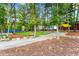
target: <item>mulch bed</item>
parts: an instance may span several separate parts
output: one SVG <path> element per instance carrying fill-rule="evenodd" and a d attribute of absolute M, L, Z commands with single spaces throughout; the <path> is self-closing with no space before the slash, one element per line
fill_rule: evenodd
<path fill-rule="evenodd" d="M 12 38 L 24 38 L 25 36 L 14 34 L 10 34 L 9 37 Z"/>
<path fill-rule="evenodd" d="M 79 32 L 69 32 L 65 35 L 75 36 L 79 36 Z"/>
<path fill-rule="evenodd" d="M 0 51 L 0 55 L 3 56 L 66 56 L 79 55 L 79 39 L 72 39 L 61 37 L 61 39 L 57 40 L 59 39 L 54 39 L 48 40 L 50 39 L 43 41 L 34 43 L 20 47 L 13 48 L 5 50 Z"/>

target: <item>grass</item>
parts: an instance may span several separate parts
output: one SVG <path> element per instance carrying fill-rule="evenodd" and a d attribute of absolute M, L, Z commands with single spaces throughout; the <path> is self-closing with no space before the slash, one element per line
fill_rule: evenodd
<path fill-rule="evenodd" d="M 32 35 L 35 33 L 31 31 L 27 31 L 29 32 L 17 32 L 16 34 L 25 36 Z M 36 36 L 39 36 L 48 34 L 48 32 L 46 31 L 37 31 L 36 34 Z"/>

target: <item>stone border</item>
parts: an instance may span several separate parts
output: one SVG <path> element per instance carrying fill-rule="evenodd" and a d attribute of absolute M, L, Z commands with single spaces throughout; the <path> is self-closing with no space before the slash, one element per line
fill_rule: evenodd
<path fill-rule="evenodd" d="M 75 36 L 63 35 L 63 37 L 65 37 L 75 39 L 79 39 L 79 36 Z"/>

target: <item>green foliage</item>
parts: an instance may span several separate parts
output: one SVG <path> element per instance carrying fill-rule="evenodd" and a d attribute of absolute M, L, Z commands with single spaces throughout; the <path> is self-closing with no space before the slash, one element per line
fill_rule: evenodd
<path fill-rule="evenodd" d="M 5 19 L 6 13 L 6 9 L 4 8 L 6 8 L 4 4 L 1 5 L 0 3 L 0 24 L 3 24 Z"/>
<path fill-rule="evenodd" d="M 40 24 L 40 20 L 39 20 L 35 18 L 34 18 L 28 21 L 30 22 L 27 24 L 31 26 L 38 25 Z"/>
<path fill-rule="evenodd" d="M 59 16 L 54 16 L 51 22 L 52 25 L 60 25 L 61 23 L 61 17 Z"/>
<path fill-rule="evenodd" d="M 62 4 L 58 3 L 54 4 L 49 3 L 51 4 L 47 3 L 43 4 L 39 3 L 40 4 L 31 3 L 25 4 L 27 3 L 21 4 L 17 4 L 11 3 L 13 4 L 0 4 L 0 26 L 2 29 L 3 31 L 3 28 L 6 29 L 8 27 L 6 19 L 7 21 L 9 18 L 10 22 L 9 25 L 11 30 L 12 27 L 12 29 L 17 29 L 21 30 L 24 25 L 26 31 L 27 30 L 28 30 L 32 28 L 33 30 L 34 28 L 34 24 L 36 27 L 36 28 L 40 25 L 45 26 L 44 28 L 43 26 L 43 30 L 46 26 L 47 29 L 48 25 L 49 27 L 53 25 L 61 25 L 62 21 L 64 23 L 65 20 L 69 22 L 68 23 L 71 25 L 72 24 L 73 26 L 75 19 L 77 20 L 78 18 L 78 14 L 76 18 L 75 17 L 76 16 L 73 16 L 74 11 L 75 13 L 75 8 L 73 8 L 73 5 L 75 4 L 70 3 L 72 4 L 63 3 L 65 4 L 61 3 Z M 6 27 L 4 27 L 2 26 L 6 25 Z M 13 20 L 14 17 L 14 22 Z M 78 7 L 77 5 L 76 7 Z M 13 27 L 14 25 L 14 28 Z"/>
<path fill-rule="evenodd" d="M 4 30 L 5 28 L 6 30 L 6 22 L 7 18 L 6 20 L 7 13 L 6 8 L 6 4 L 0 4 L 0 31 L 3 32 Z"/>

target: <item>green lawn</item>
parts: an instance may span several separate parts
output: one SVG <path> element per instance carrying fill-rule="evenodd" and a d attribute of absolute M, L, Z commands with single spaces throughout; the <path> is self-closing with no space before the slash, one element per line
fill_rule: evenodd
<path fill-rule="evenodd" d="M 30 32 L 17 32 L 16 34 L 27 36 L 29 35 L 33 35 L 34 32 L 28 31 Z M 39 36 L 48 34 L 48 32 L 46 31 L 38 31 L 37 33 L 36 31 L 36 36 Z"/>

